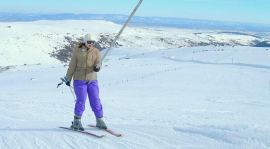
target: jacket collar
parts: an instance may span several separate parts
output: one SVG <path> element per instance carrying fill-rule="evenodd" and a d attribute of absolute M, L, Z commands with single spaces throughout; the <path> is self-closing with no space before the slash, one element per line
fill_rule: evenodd
<path fill-rule="evenodd" d="M 89 52 L 93 51 L 94 47 L 90 48 L 88 48 L 85 46 L 84 45 L 81 49 L 82 52 Z"/>

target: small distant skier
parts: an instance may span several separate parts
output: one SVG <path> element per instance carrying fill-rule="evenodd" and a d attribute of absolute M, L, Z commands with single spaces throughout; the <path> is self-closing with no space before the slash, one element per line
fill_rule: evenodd
<path fill-rule="evenodd" d="M 97 73 L 101 68 L 101 55 L 98 49 L 94 45 L 94 41 L 89 33 L 83 37 L 83 42 L 78 45 L 74 50 L 71 58 L 67 72 L 65 77 L 64 77 L 66 86 L 70 86 L 71 79 L 73 79 L 74 90 L 76 95 L 76 102 L 74 110 L 74 119 L 72 123 L 71 128 L 75 130 L 80 130 L 85 131 L 81 123 L 81 118 L 83 113 L 85 109 L 85 104 L 87 96 L 88 95 L 89 100 L 91 108 L 95 115 L 96 119 L 96 127 L 103 129 L 108 129 L 103 119 L 103 110 L 101 102 L 99 96 L 99 88 L 97 78 Z"/>

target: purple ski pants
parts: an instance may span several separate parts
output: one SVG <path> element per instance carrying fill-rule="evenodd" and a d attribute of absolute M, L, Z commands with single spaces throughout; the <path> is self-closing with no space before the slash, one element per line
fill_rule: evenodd
<path fill-rule="evenodd" d="M 91 108 L 94 113 L 96 118 L 102 118 L 103 116 L 103 109 L 100 101 L 99 94 L 99 89 L 97 80 L 88 81 L 80 80 L 74 80 L 73 84 L 74 86 L 74 90 L 77 98 L 75 106 L 74 113 L 77 116 L 82 116 L 83 113 L 85 109 L 85 104 L 87 96 L 88 93 L 88 96 Z"/>

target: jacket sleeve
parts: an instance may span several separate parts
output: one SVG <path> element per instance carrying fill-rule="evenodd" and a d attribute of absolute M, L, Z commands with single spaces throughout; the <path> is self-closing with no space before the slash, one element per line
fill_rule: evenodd
<path fill-rule="evenodd" d="M 96 56 L 97 54 L 96 58 L 97 57 L 95 62 L 95 66 L 99 67 L 100 69 L 102 65 L 101 58 L 101 54 L 99 50 L 100 49 L 96 49 Z"/>
<path fill-rule="evenodd" d="M 70 61 L 68 71 L 67 69 L 66 77 L 67 77 L 69 81 L 71 81 L 76 68 L 77 62 L 77 53 L 75 48 L 74 50 Z"/>

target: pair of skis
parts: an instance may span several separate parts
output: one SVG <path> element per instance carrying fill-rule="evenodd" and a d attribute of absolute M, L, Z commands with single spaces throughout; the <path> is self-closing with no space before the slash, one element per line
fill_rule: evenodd
<path fill-rule="evenodd" d="M 68 130 L 80 133 L 87 135 L 88 135 L 98 138 L 102 138 L 106 136 L 104 135 L 100 135 L 87 131 L 75 130 L 68 127 L 58 127 L 66 130 Z M 121 137 L 122 135 L 122 134 L 114 132 L 113 130 L 109 129 L 99 129 L 102 130 L 112 135 L 117 137 Z M 88 126 L 94 128 L 98 128 L 94 125 L 90 125 L 92 124 L 88 125 Z"/>

